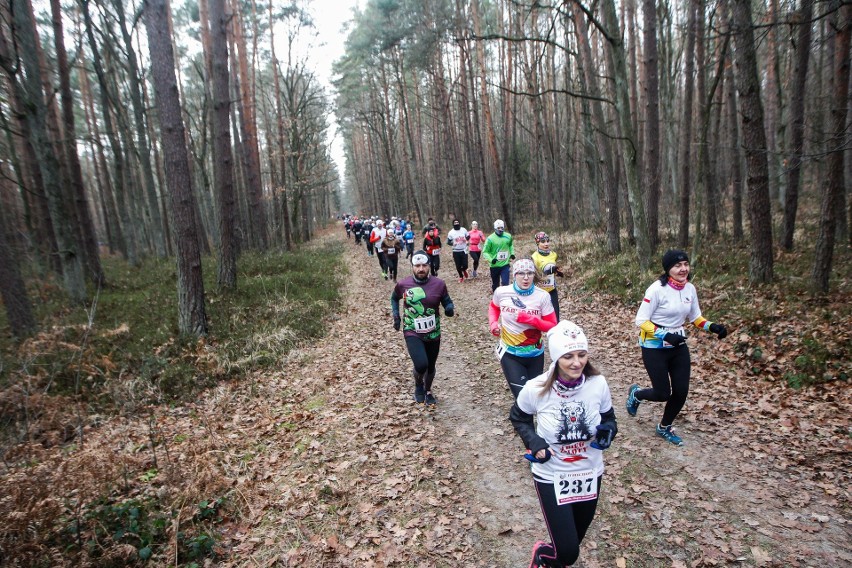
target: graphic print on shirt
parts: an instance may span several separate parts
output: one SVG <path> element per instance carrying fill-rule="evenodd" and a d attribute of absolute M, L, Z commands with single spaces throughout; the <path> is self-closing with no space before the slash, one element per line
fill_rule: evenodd
<path fill-rule="evenodd" d="M 438 336 L 440 332 L 436 316 L 436 312 L 434 308 L 426 308 L 422 303 L 426 296 L 425 291 L 420 287 L 413 287 L 405 291 L 404 295 L 405 307 L 403 314 L 404 326 L 404 330 L 413 331 L 419 334 L 424 334 L 428 340 Z"/>
<path fill-rule="evenodd" d="M 579 401 L 563 401 L 560 406 L 561 427 L 557 434 L 557 442 L 564 444 L 569 444 L 577 442 L 584 442 L 592 439 L 592 430 L 585 404 Z"/>

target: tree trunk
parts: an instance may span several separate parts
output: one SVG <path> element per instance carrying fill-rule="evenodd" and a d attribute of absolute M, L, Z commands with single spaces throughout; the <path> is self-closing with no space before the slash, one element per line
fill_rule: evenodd
<path fill-rule="evenodd" d="M 124 0 L 112 0 L 124 44 L 130 100 L 133 108 L 135 132 L 136 136 L 135 144 L 141 169 L 142 183 L 144 195 L 147 200 L 148 224 L 155 251 L 159 258 L 165 258 L 167 253 L 165 224 L 160 206 L 151 158 L 152 150 L 145 131 L 145 109 L 139 77 L 139 67 L 131 35 L 128 30 L 124 10 Z"/>
<path fill-rule="evenodd" d="M 236 289 L 237 282 L 235 220 L 236 207 L 234 185 L 234 165 L 232 153 L 229 120 L 230 106 L 227 27 L 227 19 L 225 11 L 225 0 L 210 0 L 209 7 L 211 38 L 211 50 L 213 94 L 213 164 L 220 240 L 217 282 L 220 289 Z"/>
<path fill-rule="evenodd" d="M 840 7 L 835 24 L 834 75 L 834 98 L 831 111 L 831 122 L 834 126 L 834 135 L 829 145 L 832 150 L 828 157 L 828 176 L 826 180 L 822 197 L 820 227 L 817 239 L 812 276 L 812 285 L 815 292 L 824 294 L 828 292 L 836 234 L 837 216 L 843 213 L 837 206 L 841 192 L 845 191 L 843 158 L 845 147 L 850 135 L 845 131 L 849 96 L 850 68 L 850 38 L 852 30 L 852 4 L 846 3 Z"/>
<path fill-rule="evenodd" d="M 12 0 L 13 19 L 13 37 L 16 37 L 23 66 L 23 84 L 16 83 L 14 88 L 19 89 L 18 98 L 24 102 L 24 109 L 45 190 L 62 269 L 65 290 L 73 304 L 80 304 L 86 301 L 86 289 L 81 257 L 75 249 L 75 242 L 70 222 L 72 218 L 66 207 L 61 185 L 60 165 L 47 131 L 47 108 L 42 87 L 42 75 L 36 51 L 36 29 L 30 0 Z M 3 45 L 0 49 L 4 67 L 9 71 L 14 63 L 9 57 L 8 45 Z"/>
<path fill-rule="evenodd" d="M 604 25 L 606 26 L 606 39 L 609 44 L 608 57 L 615 85 L 615 111 L 620 123 L 623 152 L 623 160 L 627 181 L 628 197 L 634 224 L 634 234 L 639 265 L 642 271 L 649 270 L 652 251 L 649 238 L 642 193 L 636 161 L 637 157 L 633 127 L 629 106 L 628 77 L 622 38 L 619 30 L 614 0 L 603 0 L 602 5 Z"/>
<path fill-rule="evenodd" d="M 732 19 L 735 47 L 736 76 L 740 102 L 743 140 L 747 162 L 748 200 L 747 206 L 751 228 L 749 278 L 753 284 L 771 282 L 773 278 L 773 262 L 771 212 L 768 182 L 768 166 L 762 102 L 760 98 L 760 85 L 755 48 L 750 1 L 745 0 L 733 0 L 732 5 Z"/>
<path fill-rule="evenodd" d="M 27 294 L 26 287 L 20 271 L 20 261 L 21 255 L 12 250 L 12 246 L 8 237 L 9 231 L 5 211 L 0 211 L 0 296 L 6 309 L 7 319 L 12 335 L 18 338 L 28 337 L 34 333 L 37 327 L 30 300 Z M 1 183 L 5 185 L 9 182 L 4 179 Z"/>
<path fill-rule="evenodd" d="M 660 189 L 660 133 L 659 76 L 656 17 L 656 0 L 643 0 L 644 66 L 643 64 L 645 96 L 645 138 L 643 142 L 645 161 L 644 183 L 646 203 L 646 213 L 651 253 L 659 246 L 659 211 Z"/>
<path fill-rule="evenodd" d="M 798 17 L 799 25 L 795 57 L 796 65 L 790 100 L 791 139 L 787 165 L 787 185 L 785 193 L 783 230 L 780 244 L 787 251 L 793 251 L 801 172 L 804 136 L 806 87 L 812 34 L 813 0 L 802 0 Z"/>
<path fill-rule="evenodd" d="M 681 185 L 679 197 L 679 220 L 678 245 L 682 248 L 686 248 L 689 242 L 690 224 L 690 203 L 692 188 L 692 147 L 693 143 L 692 134 L 695 71 L 695 55 L 697 4 L 696 0 L 689 0 L 687 6 L 689 13 L 688 17 L 686 50 L 684 55 L 685 75 L 684 101 L 683 106 L 681 144 L 683 151 L 681 159 Z"/>
<path fill-rule="evenodd" d="M 202 335 L 207 333 L 207 322 L 201 258 L 191 178 L 175 70 L 175 62 L 168 25 L 168 0 L 146 0 L 145 13 L 153 82 L 163 147 L 166 184 L 169 190 L 176 231 L 178 288 L 179 330 L 183 334 Z"/>

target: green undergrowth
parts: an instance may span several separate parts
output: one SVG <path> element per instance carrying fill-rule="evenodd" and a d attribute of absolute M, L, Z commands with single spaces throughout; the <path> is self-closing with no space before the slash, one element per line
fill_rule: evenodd
<path fill-rule="evenodd" d="M 813 243 L 805 243 L 794 253 L 775 252 L 774 281 L 770 284 L 752 286 L 749 282 L 749 250 L 747 242 L 738 243 L 721 238 L 716 240 L 705 240 L 698 256 L 689 248 L 693 271 L 692 281 L 698 289 L 703 316 L 728 325 L 737 352 L 747 363 L 747 373 L 772 381 L 781 381 L 794 389 L 837 381 L 848 381 L 852 356 L 849 327 L 852 322 L 852 304 L 849 300 L 852 281 L 852 256 L 848 247 L 836 246 L 829 295 L 812 295 L 810 277 L 813 259 Z M 651 271 L 640 272 L 634 249 L 622 238 L 622 252 L 615 254 L 608 252 L 605 235 L 586 233 L 557 237 L 554 249 L 571 259 L 566 262 L 581 288 L 580 301 L 584 292 L 603 293 L 630 306 L 638 306 L 646 288 L 661 274 L 660 257 L 667 248 L 676 248 L 673 236 L 664 239 L 653 259 Z"/>
<path fill-rule="evenodd" d="M 216 289 L 216 261 L 209 257 L 202 259 L 209 333 L 205 338 L 183 337 L 178 333 L 177 276 L 174 260 L 146 259 L 136 268 L 117 258 L 103 258 L 108 286 L 92 292 L 92 302 L 85 307 L 67 308 L 61 290 L 50 281 L 31 286 L 40 330 L 35 337 L 16 345 L 6 333 L 0 334 L 0 388 L 24 384 L 55 396 L 72 396 L 101 411 L 129 397 L 141 402 L 181 402 L 223 379 L 238 378 L 249 371 L 273 367 L 293 346 L 322 337 L 329 315 L 340 308 L 341 246 L 334 245 L 319 252 L 309 247 L 286 253 L 245 253 L 238 260 L 237 290 L 221 291 Z M 0 329 L 6 330 L 4 315 L 0 317 Z M 132 389 L 116 389 L 117 382 Z"/>

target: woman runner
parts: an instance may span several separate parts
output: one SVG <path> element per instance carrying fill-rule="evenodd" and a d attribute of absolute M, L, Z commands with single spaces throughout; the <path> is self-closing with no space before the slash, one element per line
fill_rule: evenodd
<path fill-rule="evenodd" d="M 633 384 L 629 389 L 626 405 L 629 416 L 635 416 L 642 401 L 666 402 L 662 417 L 656 428 L 656 434 L 676 446 L 683 445 L 682 438 L 673 432 L 672 425 L 685 403 L 688 394 L 691 369 L 691 362 L 684 325 L 685 321 L 690 321 L 697 328 L 716 334 L 722 340 L 728 333 L 724 325 L 711 322 L 702 317 L 695 287 L 688 281 L 690 270 L 688 254 L 680 250 L 669 250 L 662 257 L 664 272 L 646 291 L 634 321 L 640 329 L 639 340 L 643 362 L 652 384 L 652 388 L 640 389 L 639 384 Z"/>
<path fill-rule="evenodd" d="M 526 383 L 511 410 L 510 418 L 516 431 L 528 449 L 525 457 L 531 462 L 531 470 L 538 497 L 551 542 L 537 541 L 533 548 L 530 568 L 572 566 L 579 557 L 581 543 L 595 515 L 604 467 L 602 452 L 610 446 L 617 432 L 617 425 L 607 381 L 589 361 L 588 342 L 583 330 L 571 321 L 562 321 L 547 333 L 549 352 L 553 361 L 547 371 Z"/>
<path fill-rule="evenodd" d="M 557 324 L 549 294 L 534 286 L 535 270 L 534 263 L 529 259 L 520 259 L 513 264 L 513 284 L 499 287 L 494 291 L 489 309 L 489 325 L 491 333 L 500 338 L 496 352 L 513 397 L 517 398 L 519 392 L 527 380 L 540 374 L 543 369 L 544 351 L 542 334 Z"/>

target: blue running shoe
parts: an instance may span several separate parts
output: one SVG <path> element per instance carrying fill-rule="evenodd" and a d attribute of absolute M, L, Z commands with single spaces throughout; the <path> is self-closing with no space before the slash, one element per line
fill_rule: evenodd
<path fill-rule="evenodd" d="M 628 395 L 626 403 L 626 410 L 630 416 L 636 416 L 641 401 L 635 397 L 635 392 L 640 389 L 638 384 L 634 384 L 629 387 Z"/>
<path fill-rule="evenodd" d="M 675 434 L 673 430 L 671 425 L 664 427 L 657 425 L 656 428 L 656 434 L 664 439 L 669 442 L 676 446 L 682 446 L 683 442 L 681 438 Z"/>

